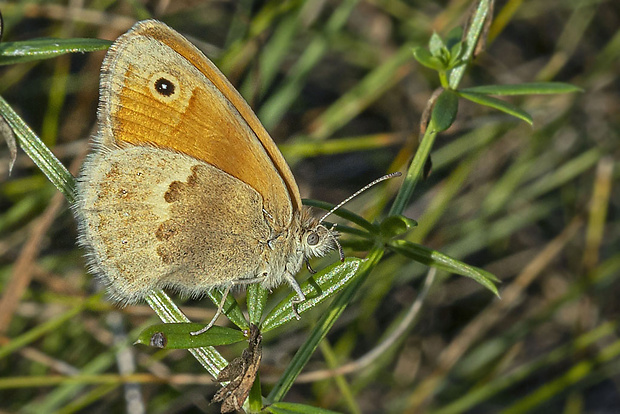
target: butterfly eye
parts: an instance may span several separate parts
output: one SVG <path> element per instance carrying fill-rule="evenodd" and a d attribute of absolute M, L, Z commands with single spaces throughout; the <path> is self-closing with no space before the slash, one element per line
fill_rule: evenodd
<path fill-rule="evenodd" d="M 307 241 L 308 245 L 313 246 L 317 245 L 319 241 L 319 237 L 318 234 L 313 232 L 314 233 L 310 233 L 307 237 Z"/>

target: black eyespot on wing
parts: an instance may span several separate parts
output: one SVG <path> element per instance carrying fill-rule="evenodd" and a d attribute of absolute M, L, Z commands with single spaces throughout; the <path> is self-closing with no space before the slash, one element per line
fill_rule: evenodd
<path fill-rule="evenodd" d="M 162 77 L 155 81 L 154 87 L 156 91 L 160 94 L 164 96 L 170 96 L 174 94 L 175 92 L 175 86 L 173 82 L 168 79 Z"/>

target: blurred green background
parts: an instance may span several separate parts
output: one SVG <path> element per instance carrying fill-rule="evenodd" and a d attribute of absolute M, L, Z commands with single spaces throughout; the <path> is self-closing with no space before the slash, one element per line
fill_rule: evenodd
<path fill-rule="evenodd" d="M 620 344 L 618 322 L 620 287 L 620 196 L 617 192 L 620 124 L 620 4 L 616 1 L 498 1 L 487 47 L 466 76 L 462 86 L 547 81 L 569 82 L 584 89 L 584 93 L 507 99 L 533 114 L 534 127 L 497 112 L 463 101 L 455 124 L 435 141 L 432 176 L 418 186 L 405 215 L 420 222 L 407 238 L 494 273 L 502 280 L 500 301 L 471 279 L 440 273 L 429 279 L 426 267 L 394 255 L 384 257 L 285 399 L 342 412 L 385 413 L 486 413 L 509 412 L 620 413 Z M 138 1 L 0 2 L 6 42 L 46 37 L 114 39 L 139 19 L 158 18 L 182 33 L 211 57 L 250 103 L 289 161 L 304 197 L 337 202 L 387 170 L 402 169 L 415 151 L 421 113 L 438 82 L 436 73 L 415 63 L 410 48 L 426 45 L 433 30 L 442 35 L 463 24 L 472 1 L 330 1 L 243 1 Z M 4 412 L 81 412 L 178 413 L 219 412 L 209 401 L 217 387 L 187 351 L 158 352 L 131 344 L 139 330 L 157 320 L 146 305 L 119 309 L 107 302 L 85 268 L 82 252 L 75 248 L 76 224 L 63 198 L 20 150 L 12 175 L 8 177 L 9 153 L 3 145 L 0 156 L 0 409 Z M 95 127 L 99 70 L 104 51 L 0 67 L 0 93 L 75 175 Z M 268 391 L 322 312 L 318 309 L 297 322 L 265 335 L 261 371 L 262 388 Z M 372 220 L 399 188 L 397 179 L 354 200 L 348 208 Z M 187 302 L 183 309 L 193 321 L 209 320 L 214 308 L 207 300 Z M 219 349 L 229 360 L 240 354 L 242 345 Z M 333 255 L 312 265 L 318 269 L 338 259 Z M 275 292 L 277 298 L 287 293 L 286 287 Z M 398 326 L 402 335 L 389 337 Z M 337 375 L 328 369 L 344 366 Z"/>

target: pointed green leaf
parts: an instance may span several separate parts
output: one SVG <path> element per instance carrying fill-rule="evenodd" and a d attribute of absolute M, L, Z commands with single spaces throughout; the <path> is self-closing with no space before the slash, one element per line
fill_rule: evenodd
<path fill-rule="evenodd" d="M 150 326 L 141 332 L 138 337 L 136 343 L 163 349 L 185 349 L 223 345 L 227 345 L 247 340 L 241 330 L 218 326 L 214 326 L 204 333 L 197 335 L 191 335 L 191 332 L 196 332 L 205 326 L 203 324 L 191 323 L 164 323 Z"/>
<path fill-rule="evenodd" d="M 69 53 L 80 53 L 104 50 L 108 49 L 112 42 L 106 40 L 96 39 L 82 39 L 78 38 L 72 39 L 56 39 L 46 38 L 46 39 L 11 42 L 0 43 L 0 65 L 5 65 L 32 61 L 52 58 Z"/>
<path fill-rule="evenodd" d="M 463 51 L 463 43 L 461 42 L 456 42 L 450 50 L 450 58 L 449 67 L 451 68 L 461 63 L 461 55 Z"/>
<path fill-rule="evenodd" d="M 561 94 L 578 92 L 582 92 L 583 89 L 570 84 L 559 82 L 535 82 L 533 83 L 528 83 L 509 85 L 486 85 L 462 89 L 458 92 L 505 96 L 510 95 L 554 94 Z"/>
<path fill-rule="evenodd" d="M 248 287 L 247 296 L 247 307 L 249 315 L 250 322 L 258 326 L 260 323 L 261 318 L 267 301 L 268 293 L 267 289 L 263 288 L 259 283 L 255 283 Z"/>
<path fill-rule="evenodd" d="M 444 90 L 438 98 L 432 110 L 430 128 L 437 132 L 443 131 L 449 128 L 455 120 L 458 110 L 458 95 L 450 90 Z"/>
<path fill-rule="evenodd" d="M 154 290 L 144 299 L 148 304 L 156 313 L 164 323 L 185 323 L 190 321 L 181 311 L 166 293 L 162 290 Z M 220 355 L 218 351 L 213 347 L 201 347 L 199 348 L 192 348 L 188 350 L 204 368 L 212 375 L 216 377 L 220 370 L 224 368 L 229 363 L 226 359 Z"/>
<path fill-rule="evenodd" d="M 420 263 L 442 270 L 472 278 L 499 297 L 499 294 L 495 283 L 500 280 L 492 274 L 484 270 L 464 263 L 439 252 L 420 245 L 403 240 L 393 240 L 388 243 L 388 246 L 398 253 L 411 258 Z"/>
<path fill-rule="evenodd" d="M 300 315 L 313 308 L 327 299 L 333 296 L 345 287 L 352 279 L 355 275 L 360 265 L 365 260 L 354 258 L 347 258 L 344 263 L 338 263 L 330 266 L 320 271 L 300 286 L 307 299 L 296 306 L 297 310 Z M 266 317 L 261 326 L 261 332 L 267 332 L 285 323 L 295 319 L 291 301 L 296 295 L 293 291 L 275 307 Z"/>
<path fill-rule="evenodd" d="M 458 91 L 458 95 L 473 102 L 499 110 L 524 121 L 531 125 L 533 124 L 532 118 L 528 113 L 513 105 L 505 101 L 486 95 L 468 92 Z"/>
<path fill-rule="evenodd" d="M 444 64 L 436 57 L 431 54 L 427 49 L 421 47 L 417 47 L 412 49 L 414 57 L 420 64 L 431 69 L 439 71 L 444 69 Z"/>
<path fill-rule="evenodd" d="M 441 56 L 446 48 L 446 47 L 443 41 L 439 35 L 435 32 L 434 32 L 431 37 L 429 41 L 429 50 L 432 55 L 436 57 L 437 57 Z"/>
<path fill-rule="evenodd" d="M 446 47 L 447 47 L 452 50 L 454 46 L 458 43 L 463 44 L 462 37 L 463 39 L 463 27 L 461 26 L 455 26 L 454 28 L 450 30 L 446 36 L 446 42 L 445 40 Z"/>

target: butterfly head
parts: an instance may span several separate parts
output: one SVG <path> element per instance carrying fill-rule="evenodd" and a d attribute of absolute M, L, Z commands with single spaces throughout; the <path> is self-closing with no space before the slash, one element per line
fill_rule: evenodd
<path fill-rule="evenodd" d="M 309 209 L 304 208 L 302 214 L 300 247 L 305 257 L 322 257 L 337 246 L 342 261 L 345 258 L 341 247 L 337 239 L 339 235 L 334 229 L 334 227 L 330 228 L 326 227 L 322 222 L 311 215 Z"/>

